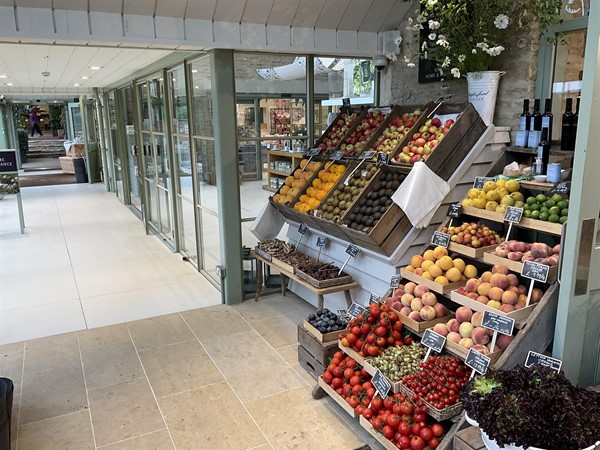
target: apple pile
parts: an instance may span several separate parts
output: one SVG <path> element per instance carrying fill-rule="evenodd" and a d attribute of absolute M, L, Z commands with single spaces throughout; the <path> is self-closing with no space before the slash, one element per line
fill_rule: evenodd
<path fill-rule="evenodd" d="M 411 264 L 405 267 L 405 270 L 442 285 L 478 277 L 477 268 L 471 264 L 467 264 L 460 258 L 453 258 L 449 256 L 446 248 L 438 246 L 433 249 L 427 249 L 423 255 L 416 255 L 411 258 Z"/>
<path fill-rule="evenodd" d="M 388 126 L 378 138 L 370 149 L 379 152 L 391 154 L 405 137 L 412 127 L 422 114 L 422 111 L 417 110 L 412 113 L 407 112 L 399 116 L 395 116 L 391 121 Z"/>
<path fill-rule="evenodd" d="M 480 225 L 474 222 L 464 222 L 463 225 L 450 227 L 442 227 L 441 232 L 451 235 L 451 241 L 457 244 L 460 244 L 474 248 L 478 248 L 501 243 L 505 240 L 495 231 L 490 229 L 489 227 Z"/>
<path fill-rule="evenodd" d="M 560 249 L 560 243 L 552 247 L 544 243 L 534 243 L 530 244 L 521 241 L 511 240 L 500 244 L 491 254 L 514 261 L 518 261 L 522 262 L 529 261 L 533 261 L 550 266 L 554 266 L 558 264 Z"/>
<path fill-rule="evenodd" d="M 353 157 L 357 156 L 363 152 L 365 144 L 372 136 L 381 125 L 385 119 L 386 115 L 379 110 L 375 109 L 367 114 L 361 122 L 344 142 L 340 147 L 346 157 Z"/>
<path fill-rule="evenodd" d="M 447 340 L 468 349 L 472 348 L 477 351 L 483 354 L 488 354 L 501 349 L 505 349 L 512 341 L 513 337 L 498 333 L 496 341 L 496 345 L 493 351 L 490 347 L 493 331 L 482 327 L 483 312 L 473 312 L 469 307 L 461 306 L 457 310 L 454 318 L 450 319 L 446 324 L 441 323 L 437 324 L 433 327 L 433 331 L 443 336 L 446 336 Z"/>
<path fill-rule="evenodd" d="M 455 291 L 460 294 L 505 313 L 509 313 L 524 308 L 526 304 L 528 288 L 521 283 L 517 275 L 510 273 L 507 267 L 503 265 L 494 265 L 491 271 L 487 271 L 482 274 L 480 278 L 475 278 L 468 280 L 464 288 L 460 288 Z M 534 304 L 540 301 L 543 295 L 543 291 L 538 288 L 533 288 L 530 300 L 530 304 Z"/>
<path fill-rule="evenodd" d="M 448 312 L 445 306 L 438 302 L 436 295 L 426 286 L 412 282 L 409 282 L 404 285 L 401 284 L 386 301 L 392 308 L 398 311 L 403 315 L 418 322 L 427 321 L 446 316 Z"/>
<path fill-rule="evenodd" d="M 329 133 L 324 136 L 321 140 L 319 147 L 322 153 L 328 154 L 333 152 L 337 147 L 346 133 L 347 133 L 358 116 L 358 113 L 346 114 L 348 113 L 342 113 L 337 117 L 335 122 L 331 128 Z"/>
<path fill-rule="evenodd" d="M 447 119 L 443 126 L 441 121 L 437 116 L 432 119 L 428 119 L 423 126 L 420 127 L 418 131 L 413 134 L 411 139 L 406 146 L 404 146 L 400 154 L 394 159 L 398 163 L 408 163 L 412 164 L 421 158 L 427 160 L 429 156 L 453 126 L 455 122 L 453 119 Z"/>

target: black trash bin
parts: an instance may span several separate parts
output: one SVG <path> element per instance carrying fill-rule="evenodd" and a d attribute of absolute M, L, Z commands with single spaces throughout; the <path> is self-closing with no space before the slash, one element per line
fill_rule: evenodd
<path fill-rule="evenodd" d="M 7 378 L 0 378 L 0 450 L 10 450 L 11 436 L 10 438 L 11 424 L 11 420 L 12 406 L 14 386 L 12 381 Z"/>
<path fill-rule="evenodd" d="M 87 170 L 86 172 L 85 162 L 84 158 L 73 158 L 73 162 L 75 178 L 77 183 L 87 183 L 88 181 Z"/>

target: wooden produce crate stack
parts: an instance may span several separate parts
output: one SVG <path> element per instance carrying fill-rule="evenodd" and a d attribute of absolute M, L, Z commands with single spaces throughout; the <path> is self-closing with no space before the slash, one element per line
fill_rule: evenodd
<path fill-rule="evenodd" d="M 298 325 L 298 358 L 300 365 L 312 375 L 316 379 L 324 373 L 328 365 L 330 360 L 338 349 L 337 338 L 341 331 L 332 333 L 322 334 L 306 321 Z"/>

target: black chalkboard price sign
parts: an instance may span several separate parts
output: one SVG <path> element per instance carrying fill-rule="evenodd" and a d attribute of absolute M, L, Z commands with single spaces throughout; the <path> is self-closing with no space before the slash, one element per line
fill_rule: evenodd
<path fill-rule="evenodd" d="M 351 244 L 347 247 L 346 252 L 347 254 L 354 258 L 356 258 L 356 257 L 360 251 L 360 248 L 355 245 Z"/>
<path fill-rule="evenodd" d="M 351 106 L 351 102 L 350 98 L 342 98 L 342 106 L 347 108 Z"/>
<path fill-rule="evenodd" d="M 348 308 L 347 313 L 353 317 L 357 317 L 358 315 L 363 313 L 366 309 L 362 306 L 356 303 L 352 303 L 352 305 Z"/>
<path fill-rule="evenodd" d="M 381 300 L 381 296 L 379 296 L 373 293 L 370 294 L 369 304 L 374 304 L 372 303 L 378 304 Z"/>
<path fill-rule="evenodd" d="M 490 181 L 495 181 L 495 178 L 491 177 L 475 177 L 473 187 L 477 189 L 482 189 L 485 182 Z"/>
<path fill-rule="evenodd" d="M 570 183 L 568 182 L 558 182 L 553 185 L 549 192 L 553 194 L 557 193 L 563 195 L 569 194 L 570 190 Z"/>
<path fill-rule="evenodd" d="M 436 246 L 441 246 L 447 248 L 450 242 L 451 238 L 452 237 L 448 234 L 437 231 L 435 231 L 433 235 L 430 243 Z"/>
<path fill-rule="evenodd" d="M 506 335 L 512 335 L 514 327 L 515 321 L 514 319 L 488 311 L 484 311 L 482 321 L 482 326 L 489 329 L 493 330 Z"/>
<path fill-rule="evenodd" d="M 383 373 L 378 369 L 372 377 L 371 381 L 373 385 L 382 398 L 385 398 L 389 392 L 391 388 L 391 383 Z"/>
<path fill-rule="evenodd" d="M 376 152 L 371 150 L 370 150 L 362 153 L 359 157 L 359 159 L 366 160 L 366 159 L 370 159 L 374 156 Z"/>
<path fill-rule="evenodd" d="M 430 348 L 435 352 L 440 353 L 444 346 L 447 338 L 435 332 L 430 329 L 426 329 L 424 333 L 423 337 L 421 341 L 421 344 L 426 346 Z"/>
<path fill-rule="evenodd" d="M 447 217 L 458 218 L 460 217 L 461 213 L 461 204 L 459 203 L 454 203 L 456 204 L 452 204 L 448 207 L 447 214 L 446 212 Z"/>
<path fill-rule="evenodd" d="M 521 273 L 521 275 L 527 278 L 544 283 L 546 282 L 549 274 L 550 266 L 532 261 L 524 261 Z"/>
<path fill-rule="evenodd" d="M 525 367 L 530 367 L 534 365 L 539 365 L 547 367 L 559 373 L 562 365 L 562 361 L 558 359 L 547 356 L 533 351 L 529 351 L 525 364 Z"/>
<path fill-rule="evenodd" d="M 317 244 L 316 242 L 317 247 L 323 247 L 326 245 L 328 238 L 326 237 L 318 237 L 317 240 Z"/>
<path fill-rule="evenodd" d="M 308 227 L 306 224 L 302 223 L 301 223 L 298 228 L 298 230 L 299 234 L 303 236 L 307 233 L 308 229 Z"/>
<path fill-rule="evenodd" d="M 341 151 L 337 151 L 333 153 L 330 158 L 333 161 L 337 161 L 343 158 L 344 154 L 345 153 Z"/>
<path fill-rule="evenodd" d="M 321 149 L 317 147 L 318 148 L 312 148 L 307 152 L 307 156 L 312 157 L 319 155 Z"/>
<path fill-rule="evenodd" d="M 490 358 L 471 348 L 465 360 L 465 364 L 469 367 L 482 375 L 486 373 L 489 366 L 491 362 Z"/>
<path fill-rule="evenodd" d="M 380 165 L 385 165 L 389 163 L 389 157 L 390 157 L 389 153 L 384 152 L 380 152 L 377 156 L 377 164 Z"/>
<path fill-rule="evenodd" d="M 453 93 L 451 94 L 449 94 L 441 96 L 436 99 L 434 103 L 439 103 L 446 102 L 453 98 L 456 95 Z"/>
<path fill-rule="evenodd" d="M 504 221 L 509 222 L 515 223 L 519 223 L 521 221 L 523 214 L 523 208 L 520 208 L 509 206 L 506 209 L 504 216 Z"/>
<path fill-rule="evenodd" d="M 399 287 L 401 277 L 398 275 L 394 275 L 391 277 L 390 284 L 390 288 L 395 289 Z"/>

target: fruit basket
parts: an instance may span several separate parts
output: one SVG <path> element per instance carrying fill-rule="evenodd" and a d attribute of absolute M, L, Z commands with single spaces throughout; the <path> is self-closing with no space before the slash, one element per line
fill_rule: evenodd
<path fill-rule="evenodd" d="M 521 309 L 506 313 L 500 310 L 490 307 L 463 294 L 458 290 L 450 292 L 451 300 L 460 305 L 468 307 L 475 311 L 489 311 L 497 314 L 506 316 L 515 320 L 515 327 L 519 327 L 522 322 L 529 317 L 536 305 L 534 304 L 525 307 Z"/>
<path fill-rule="evenodd" d="M 422 399 L 421 399 L 427 408 L 427 413 L 437 421 L 441 421 L 450 419 L 462 413 L 463 409 L 462 403 L 458 403 L 440 410 L 436 408 L 428 402 Z M 400 384 L 400 391 L 410 397 L 415 395 L 410 389 L 401 383 Z"/>
<path fill-rule="evenodd" d="M 375 135 L 392 111 L 392 108 L 383 108 L 375 107 L 367 110 L 366 114 L 361 115 L 360 119 L 350 132 L 345 137 L 339 146 L 339 150 L 344 152 L 344 158 L 356 158 L 365 151 Z"/>
<path fill-rule="evenodd" d="M 301 279 L 307 282 L 313 286 L 320 289 L 348 284 L 353 281 L 352 277 L 344 272 L 340 276 L 336 276 L 332 278 L 317 279 L 307 272 L 308 269 L 305 265 L 300 267 L 296 268 L 296 275 Z M 332 272 L 339 272 L 340 269 L 332 264 L 323 264 L 319 263 L 320 267 L 316 270 L 323 272 L 327 271 Z M 312 267 L 316 269 L 316 265 Z"/>

